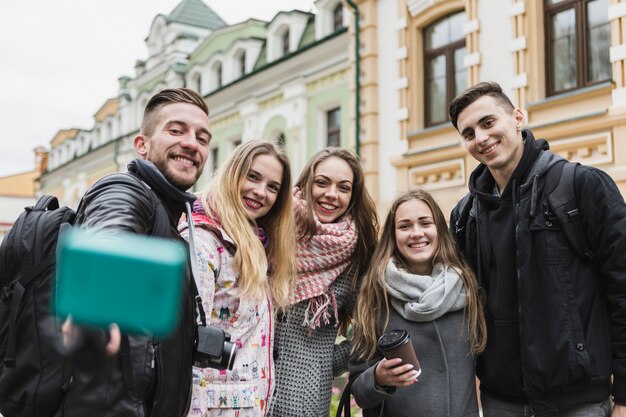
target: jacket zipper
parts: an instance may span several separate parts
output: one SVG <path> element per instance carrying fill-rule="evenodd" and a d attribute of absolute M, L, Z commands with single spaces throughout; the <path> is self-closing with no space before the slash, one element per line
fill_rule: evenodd
<path fill-rule="evenodd" d="M 519 191 L 515 183 L 512 190 L 514 206 L 515 237 L 516 257 L 516 278 L 518 309 L 518 328 L 520 339 L 520 369 L 522 377 L 522 390 L 529 401 L 526 385 L 526 379 L 524 369 L 524 365 L 525 361 L 524 356 L 524 336 L 522 324 L 523 320 L 522 307 L 522 294 L 521 273 L 518 260 L 520 257 L 518 241 L 518 221 L 520 209 L 520 205 L 518 197 Z"/>

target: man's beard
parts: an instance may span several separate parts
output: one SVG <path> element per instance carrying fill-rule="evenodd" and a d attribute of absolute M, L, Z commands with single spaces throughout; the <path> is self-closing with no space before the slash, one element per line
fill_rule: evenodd
<path fill-rule="evenodd" d="M 194 185 L 198 179 L 201 173 L 202 172 L 198 169 L 194 179 L 191 183 L 183 179 L 178 179 L 176 172 L 170 169 L 168 164 L 169 160 L 168 155 L 158 159 L 151 159 L 149 154 L 147 159 L 152 161 L 158 169 L 164 176 L 167 180 L 169 182 L 177 188 L 182 191 L 186 191 Z"/>

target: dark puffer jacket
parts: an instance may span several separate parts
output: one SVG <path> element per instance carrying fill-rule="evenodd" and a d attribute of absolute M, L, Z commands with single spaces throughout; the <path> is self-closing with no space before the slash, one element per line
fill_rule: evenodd
<path fill-rule="evenodd" d="M 125 417 L 181 417 L 186 415 L 189 406 L 192 362 L 192 354 L 195 325 L 192 290 L 188 284 L 179 311 L 180 321 L 175 331 L 166 339 L 156 340 L 149 336 L 136 335 L 128 336 L 130 360 L 125 362 L 121 353 L 106 359 L 99 373 L 74 370 L 74 379 L 63 405 L 56 416 Z M 162 184 L 158 187 L 151 183 L 154 179 L 142 178 L 138 172 L 123 174 L 115 174 L 102 179 L 86 193 L 76 221 L 84 227 L 100 230 L 119 230 L 143 234 L 149 234 L 174 239 L 180 239 L 175 227 L 184 209 L 184 199 L 191 195 L 172 188 L 172 195 L 165 196 L 153 191 L 167 189 L 171 184 Z M 155 224 L 157 208 L 149 193 L 154 193 L 163 204 L 167 212 L 169 224 Z M 166 181 L 153 165 L 155 178 Z M 129 248 L 129 250 L 141 250 L 141 248 Z M 145 181 L 144 185 L 135 178 Z M 133 169 L 133 162 L 128 168 Z"/>
<path fill-rule="evenodd" d="M 626 404 L 626 255 L 626 206 L 614 182 L 606 173 L 588 166 L 577 167 L 575 180 L 577 205 L 582 213 L 582 221 L 589 245 L 597 251 L 593 263 L 577 257 L 561 231 L 558 222 L 551 218 L 544 190 L 547 170 L 561 158 L 544 148 L 523 180 L 513 186 L 513 199 L 515 230 L 515 269 L 518 274 L 510 279 L 517 288 L 517 306 L 519 313 L 519 335 L 521 342 L 521 367 L 524 391 L 537 416 L 547 415 L 579 404 L 603 401 L 610 395 L 613 375 L 613 394 L 617 403 Z M 459 203 L 452 213 L 450 225 L 459 245 L 470 261 L 489 296 L 486 280 L 489 276 L 489 242 L 485 241 L 485 224 L 481 224 L 481 200 L 475 197 L 466 225 L 457 223 L 467 198 Z M 480 359 L 485 366 L 477 368 L 482 390 L 496 397 L 502 384 L 501 377 L 510 370 L 502 360 L 508 354 L 498 350 L 498 334 L 506 334 L 508 323 L 493 316 L 488 302 L 487 308 L 488 336 L 487 348 Z M 486 173 L 486 167 L 482 165 L 472 174 L 472 178 Z M 526 131 L 526 140 L 535 141 L 531 133 Z"/>

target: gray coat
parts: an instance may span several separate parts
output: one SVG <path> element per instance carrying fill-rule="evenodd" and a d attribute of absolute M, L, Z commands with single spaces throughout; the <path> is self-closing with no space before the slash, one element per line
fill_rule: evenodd
<path fill-rule="evenodd" d="M 336 346 L 338 328 L 331 324 L 318 328 L 309 336 L 307 327 L 302 325 L 308 300 L 304 300 L 293 306 L 289 313 L 276 319 L 274 337 L 275 373 L 275 392 L 270 404 L 269 416 L 280 417 L 328 417 L 329 413 L 333 377 L 340 375 L 347 370 L 350 346 L 347 340 Z M 351 287 L 352 274 L 344 273 L 334 281 L 331 287 L 335 293 L 340 319 L 354 308 L 355 294 Z"/>
<path fill-rule="evenodd" d="M 474 369 L 474 359 L 470 352 L 463 310 L 449 313 L 431 322 L 414 322 L 405 320 L 391 307 L 388 329 L 406 329 L 409 333 L 422 369 L 419 382 L 407 387 L 392 389 L 388 392 L 375 387 L 374 368 L 382 357 L 379 353 L 365 364 L 354 360 L 350 362 L 351 379 L 355 378 L 352 387 L 352 393 L 358 405 L 364 408 L 364 417 L 374 416 L 378 417 L 382 405 L 385 417 L 444 417 L 479 416 L 478 411 Z"/>

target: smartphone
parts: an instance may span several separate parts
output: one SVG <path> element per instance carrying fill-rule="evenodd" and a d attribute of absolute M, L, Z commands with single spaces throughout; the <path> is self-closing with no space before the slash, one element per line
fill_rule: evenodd
<path fill-rule="evenodd" d="M 106 327 L 115 322 L 125 333 L 151 333 L 157 336 L 165 336 L 174 330 L 179 318 L 178 312 L 182 297 L 188 253 L 185 244 L 173 240 L 118 231 L 93 231 L 72 227 L 61 235 L 58 242 L 55 293 L 53 300 L 53 312 L 61 317 L 71 315 L 74 322 L 81 325 Z"/>

